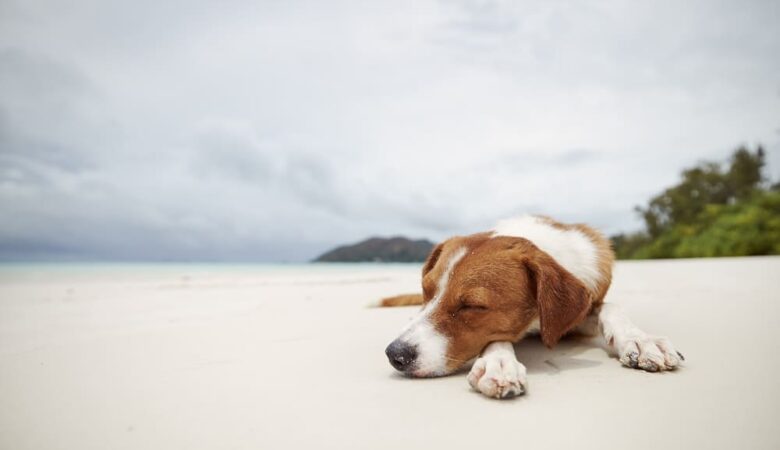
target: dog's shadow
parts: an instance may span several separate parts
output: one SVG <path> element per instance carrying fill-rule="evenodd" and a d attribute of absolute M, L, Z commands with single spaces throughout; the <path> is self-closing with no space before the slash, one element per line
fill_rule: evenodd
<path fill-rule="evenodd" d="M 547 348 L 542 342 L 538 335 L 531 335 L 524 337 L 520 342 L 513 344 L 517 358 L 526 368 L 528 374 L 547 374 L 554 375 L 563 371 L 592 368 L 601 365 L 603 361 L 580 357 L 582 353 L 592 349 L 604 351 L 611 356 L 608 349 L 599 338 L 579 335 L 574 334 L 562 338 L 553 349 Z M 475 358 L 448 376 L 467 374 L 470 370 L 476 358 Z M 392 372 L 390 376 L 395 379 L 420 380 L 397 372 Z"/>
<path fill-rule="evenodd" d="M 553 375 L 563 371 L 591 368 L 601 365 L 603 361 L 579 356 L 589 350 L 596 349 L 605 350 L 597 338 L 576 335 L 563 338 L 553 349 L 545 347 L 538 336 L 528 336 L 514 345 L 517 358 L 526 368 L 529 374 L 542 373 Z"/>

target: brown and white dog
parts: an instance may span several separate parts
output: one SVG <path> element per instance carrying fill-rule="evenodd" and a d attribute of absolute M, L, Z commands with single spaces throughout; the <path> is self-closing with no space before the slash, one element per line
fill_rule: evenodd
<path fill-rule="evenodd" d="M 422 294 L 404 295 L 383 299 L 381 306 L 423 304 L 422 310 L 386 349 L 388 359 L 394 368 L 412 377 L 434 377 L 451 373 L 478 356 L 467 378 L 474 389 L 490 397 L 507 398 L 522 394 L 527 390 L 526 369 L 516 358 L 512 344 L 530 332 L 540 332 L 542 343 L 551 348 L 562 336 L 575 331 L 593 335 L 600 330 L 609 345 L 614 347 L 622 365 L 649 371 L 674 370 L 683 358 L 667 339 L 651 336 L 637 328 L 615 305 L 602 302 L 610 285 L 614 255 L 608 240 L 598 232 L 583 224 L 565 225 L 546 217 L 525 216 L 502 221 L 490 232 L 450 238 L 433 249 L 422 269 Z"/>

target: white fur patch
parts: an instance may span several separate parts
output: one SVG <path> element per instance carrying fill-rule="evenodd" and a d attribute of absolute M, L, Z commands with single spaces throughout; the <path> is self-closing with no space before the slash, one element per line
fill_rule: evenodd
<path fill-rule="evenodd" d="M 417 376 L 433 376 L 443 374 L 446 369 L 448 340 L 436 330 L 430 322 L 429 318 L 440 302 L 446 290 L 451 275 L 456 265 L 466 255 L 466 248 L 460 248 L 449 258 L 445 269 L 437 283 L 437 290 L 434 297 L 404 329 L 399 339 L 404 342 L 416 347 L 417 351 L 416 367 L 413 374 Z"/>
<path fill-rule="evenodd" d="M 448 345 L 447 339 L 433 327 L 426 317 L 421 319 L 419 315 L 413 322 L 406 332 L 401 336 L 401 340 L 415 347 L 417 351 L 417 357 L 412 374 L 416 376 L 434 376 L 443 374 L 446 368 L 446 353 Z"/>
<path fill-rule="evenodd" d="M 596 290 L 601 277 L 598 267 L 597 247 L 583 232 L 575 229 L 567 230 L 558 229 L 547 223 L 543 219 L 533 216 L 523 216 L 500 221 L 493 231 L 493 237 L 500 236 L 521 237 L 529 240 L 541 250 L 550 255 L 556 262 L 582 282 L 592 291 Z"/>
<path fill-rule="evenodd" d="M 474 364 L 467 378 L 472 388 L 487 396 L 497 398 L 507 398 L 523 394 L 527 389 L 526 368 L 516 358 L 512 342 L 493 342 L 486 347 L 481 355 Z"/>
<path fill-rule="evenodd" d="M 601 308 L 598 319 L 602 333 L 607 343 L 616 350 L 620 362 L 626 366 L 653 372 L 676 369 L 680 364 L 683 357 L 673 346 L 668 339 L 649 335 L 634 325 L 621 308 L 614 304 L 606 303 Z"/>

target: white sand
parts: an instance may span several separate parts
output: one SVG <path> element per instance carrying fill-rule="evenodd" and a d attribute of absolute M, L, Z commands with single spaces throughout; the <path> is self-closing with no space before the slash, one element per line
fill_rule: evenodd
<path fill-rule="evenodd" d="M 622 303 L 641 328 L 670 337 L 687 358 L 687 365 L 676 373 L 654 374 L 626 369 L 589 342 L 569 340 L 550 352 L 537 339 L 521 343 L 516 350 L 529 372 L 530 394 L 512 401 L 489 400 L 470 390 L 463 374 L 438 379 L 412 380 L 395 375 L 382 351 L 416 309 L 367 309 L 364 304 L 381 296 L 416 290 L 419 270 L 406 267 L 335 268 L 269 271 L 242 268 L 208 271 L 201 268 L 38 270 L 0 269 L 0 449 L 271 449 L 294 448 L 372 449 L 447 448 L 709 448 L 780 449 L 779 321 L 780 317 L 780 258 L 619 263 L 609 300 Z"/>

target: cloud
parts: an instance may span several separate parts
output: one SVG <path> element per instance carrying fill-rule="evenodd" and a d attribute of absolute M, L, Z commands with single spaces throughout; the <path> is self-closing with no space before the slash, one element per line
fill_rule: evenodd
<path fill-rule="evenodd" d="M 378 234 L 433 238 L 484 229 L 505 215 L 531 211 L 595 224 L 611 233 L 639 226 L 631 208 L 675 180 L 681 168 L 703 159 L 724 159 L 737 144 L 763 142 L 768 148 L 771 173 L 778 177 L 780 90 L 776 76 L 780 47 L 774 3 L 757 2 L 750 7 L 706 2 L 621 5 L 486 1 L 390 3 L 248 2 L 94 2 L 60 7 L 48 1 L 4 3 L 0 21 L 0 237 L 0 258 L 46 258 L 172 260 L 306 260 L 334 245 Z"/>

